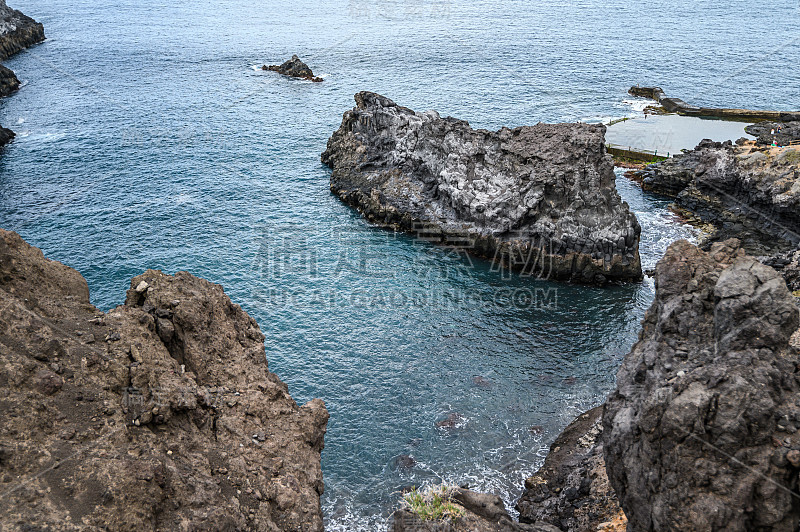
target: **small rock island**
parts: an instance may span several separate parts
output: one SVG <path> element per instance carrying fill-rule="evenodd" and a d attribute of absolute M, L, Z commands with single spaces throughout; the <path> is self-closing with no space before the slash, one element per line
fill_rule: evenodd
<path fill-rule="evenodd" d="M 434 111 L 418 113 L 370 91 L 355 94 L 357 106 L 344 114 L 341 126 L 330 138 L 320 160 L 333 169 L 330 181 L 331 191 L 377 224 L 408 231 L 445 245 L 456 243 L 466 251 L 492 259 L 512 269 L 543 278 L 590 284 L 641 280 L 642 272 L 639 252 L 640 224 L 616 190 L 612 158 L 607 154 L 604 141 L 605 125 L 575 124 L 540 124 L 493 132 L 471 128 L 468 122 L 450 117 L 442 118 Z"/>
<path fill-rule="evenodd" d="M 323 79 L 314 75 L 312 70 L 307 64 L 300 60 L 297 55 L 293 55 L 291 59 L 279 65 L 262 65 L 262 70 L 274 71 L 286 76 L 302 79 L 314 82 L 322 82 Z"/>

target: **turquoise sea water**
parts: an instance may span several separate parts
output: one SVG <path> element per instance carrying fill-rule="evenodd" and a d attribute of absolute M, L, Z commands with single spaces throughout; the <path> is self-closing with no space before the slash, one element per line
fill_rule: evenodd
<path fill-rule="evenodd" d="M 596 2 L 447 1 L 219 2 L 47 1 L 13 0 L 12 5 L 43 22 L 50 40 L 6 61 L 25 84 L 18 94 L 0 102 L 0 122 L 19 134 L 0 156 L 0 226 L 15 230 L 50 256 L 78 269 L 88 280 L 94 303 L 105 310 L 121 303 L 130 278 L 148 267 L 189 271 L 218 283 L 257 320 L 265 334 L 269 367 L 287 382 L 297 402 L 323 397 L 331 413 L 323 460 L 326 490 L 323 500 L 329 530 L 379 529 L 404 486 L 443 480 L 497 492 L 512 506 L 526 477 L 540 466 L 550 442 L 577 413 L 602 401 L 613 385 L 615 370 L 637 336 L 638 325 L 653 296 L 652 281 L 603 289 L 549 283 L 505 274 L 463 254 L 372 227 L 328 193 L 328 171 L 318 158 L 357 90 L 374 90 L 416 110 L 435 109 L 487 128 L 569 120 L 599 120 L 632 114 L 625 91 L 631 84 L 660 84 L 667 93 L 700 105 L 800 109 L 796 2 L 777 2 L 762 10 L 747 2 Z M 617 184 L 643 225 L 642 256 L 651 268 L 671 240 L 692 234 L 668 213 L 665 200 L 647 196 L 621 177 Z M 326 81 L 320 84 L 286 79 L 257 67 L 286 59 L 296 52 Z M 455 412 L 459 421 L 450 429 L 435 425 Z M 397 466 L 400 455 L 414 456 L 413 467 Z"/>

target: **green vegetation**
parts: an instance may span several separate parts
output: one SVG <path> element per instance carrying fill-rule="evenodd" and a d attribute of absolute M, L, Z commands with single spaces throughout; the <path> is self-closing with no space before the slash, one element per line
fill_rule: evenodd
<path fill-rule="evenodd" d="M 455 488 L 443 484 L 439 486 L 431 486 L 420 491 L 414 488 L 409 492 L 403 495 L 402 504 L 406 508 L 424 520 L 435 520 L 454 519 L 462 515 L 463 511 L 459 506 L 452 502 L 451 496 Z"/>
<path fill-rule="evenodd" d="M 800 163 L 800 149 L 791 149 L 783 158 L 784 162 L 791 164 L 796 164 Z"/>

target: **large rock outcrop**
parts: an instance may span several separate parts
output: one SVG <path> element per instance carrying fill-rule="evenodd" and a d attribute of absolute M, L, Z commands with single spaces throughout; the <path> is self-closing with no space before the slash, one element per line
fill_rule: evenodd
<path fill-rule="evenodd" d="M 645 317 L 639 340 L 625 359 L 617 377 L 617 388 L 607 401 L 603 415 L 603 445 L 608 475 L 629 521 L 629 532 L 677 530 L 714 531 L 797 531 L 800 518 L 799 476 L 800 470 L 800 354 L 798 350 L 798 310 L 783 280 L 774 270 L 745 255 L 735 240 L 714 244 L 708 254 L 685 241 L 674 242 L 656 268 L 656 298 Z"/>
<path fill-rule="evenodd" d="M 612 159 L 605 152 L 604 126 L 583 124 L 539 124 L 494 132 L 472 129 L 467 122 L 450 117 L 442 118 L 434 111 L 417 113 L 375 93 L 361 92 L 355 95 L 356 107 L 344 114 L 341 126 L 330 138 L 321 161 L 333 169 L 330 182 L 332 192 L 376 223 L 412 232 L 428 239 L 463 248 L 481 256 L 498 260 L 513 268 L 552 279 L 589 283 L 642 278 L 638 247 L 641 226 L 616 191 Z"/>
<path fill-rule="evenodd" d="M 675 197 L 677 204 L 704 222 L 713 225 L 715 230 L 708 241 L 720 241 L 733 237 L 740 239 L 748 253 L 755 255 L 766 255 L 795 248 L 800 244 L 800 149 L 789 148 L 777 149 L 762 148 L 751 142 L 743 142 L 738 146 L 729 142 L 721 143 L 704 140 L 694 150 L 648 167 L 642 174 L 642 184 L 645 189 Z"/>
<path fill-rule="evenodd" d="M 49 260 L 14 233 L 0 230 L 0 497 L 0 528 L 7 530 L 266 530 L 321 531 L 322 521 L 319 498 L 323 488 L 320 458 L 328 415 L 323 402 L 316 399 L 299 408 L 277 376 L 268 371 L 262 334 L 256 322 L 226 296 L 221 287 L 181 271 L 173 277 L 152 269 L 133 279 L 125 304 L 103 314 L 90 304 L 87 283 L 75 270 Z"/>
<path fill-rule="evenodd" d="M 626 520 L 614 491 L 609 483 L 603 455 L 602 434 L 602 416 L 603 406 L 598 406 L 578 416 L 553 442 L 544 464 L 537 473 L 525 480 L 525 491 L 516 505 L 521 523 L 547 523 L 567 532 L 599 531 L 608 532 L 625 530 Z"/>
<path fill-rule="evenodd" d="M 0 0 L 0 60 L 5 59 L 22 50 L 45 39 L 45 35 L 43 25 L 30 17 L 17 10 L 11 8 L 6 5 L 6 0 Z"/>

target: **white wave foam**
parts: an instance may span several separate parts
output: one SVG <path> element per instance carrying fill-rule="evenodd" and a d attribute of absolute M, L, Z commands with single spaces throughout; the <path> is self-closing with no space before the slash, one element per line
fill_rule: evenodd
<path fill-rule="evenodd" d="M 622 103 L 628 105 L 635 111 L 639 112 L 643 112 L 645 108 L 654 104 L 652 100 L 641 98 L 642 99 L 636 98 L 638 99 L 626 99 L 622 100 Z"/>

